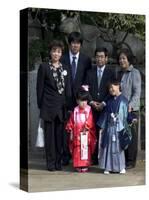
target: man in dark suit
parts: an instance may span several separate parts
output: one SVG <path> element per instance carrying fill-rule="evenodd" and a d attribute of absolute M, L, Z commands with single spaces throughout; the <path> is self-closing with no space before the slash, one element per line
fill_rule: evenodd
<path fill-rule="evenodd" d="M 83 41 L 81 34 L 78 32 L 73 32 L 69 34 L 68 39 L 69 46 L 69 50 L 62 58 L 61 62 L 69 68 L 70 72 L 69 72 L 71 77 L 70 80 L 71 80 L 72 98 L 72 99 L 69 110 L 71 110 L 71 112 L 76 105 L 76 98 L 75 98 L 77 91 L 84 82 L 86 78 L 87 71 L 91 68 L 91 59 L 87 56 L 80 52 Z M 67 139 L 67 134 L 65 134 L 64 142 L 63 163 L 65 165 L 67 165 L 69 162 L 69 153 Z"/>
<path fill-rule="evenodd" d="M 104 107 L 106 105 L 106 101 L 107 101 L 109 97 L 108 84 L 111 81 L 115 78 L 115 74 L 114 71 L 107 67 L 106 65 L 108 61 L 108 50 L 105 48 L 98 48 L 97 50 L 96 48 L 95 54 L 96 66 L 95 66 L 90 70 L 88 71 L 86 79 L 85 84 L 89 85 L 90 98 L 90 102 L 89 102 L 92 107 L 94 118 L 96 123 L 99 116 L 100 112 Z M 98 141 L 97 143 L 93 157 L 93 164 L 98 164 Z M 96 127 L 97 135 L 97 139 L 99 139 L 99 132 L 98 127 Z"/>

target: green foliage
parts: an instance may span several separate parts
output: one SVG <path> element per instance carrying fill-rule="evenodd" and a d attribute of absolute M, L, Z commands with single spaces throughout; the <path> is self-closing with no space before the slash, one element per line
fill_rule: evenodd
<path fill-rule="evenodd" d="M 139 38 L 144 40 L 145 36 L 145 23 L 144 16 L 142 15 L 137 15 L 119 14 L 115 14 L 109 13 L 106 18 L 104 18 L 103 22 L 104 26 L 108 29 L 113 29 L 115 31 L 117 30 L 124 31 L 137 35 Z"/>
<path fill-rule="evenodd" d="M 99 27 L 101 27 L 114 30 L 112 31 L 114 32 L 118 31 L 117 30 L 126 32 L 131 33 L 135 35 L 140 38 L 140 39 L 145 40 L 145 15 L 141 15 L 125 14 L 106 13 L 88 12 L 80 12 L 81 20 L 84 24 L 84 22 L 87 23 L 94 25 L 93 24 Z"/>
<path fill-rule="evenodd" d="M 95 12 L 73 11 L 66 10 L 44 9 L 40 9 L 32 8 L 28 10 L 31 14 L 33 20 L 38 19 L 38 20 L 41 24 L 41 30 L 43 34 L 41 39 L 35 40 L 34 40 L 30 43 L 29 48 L 29 63 L 30 69 L 34 68 L 35 59 L 40 57 L 43 62 L 46 57 L 48 57 L 48 45 L 50 41 L 56 38 L 65 41 L 64 36 L 64 34 L 60 33 L 59 28 L 59 27 L 61 23 L 61 17 L 63 13 L 66 17 L 72 17 L 72 18 L 77 15 L 79 16 L 80 23 L 83 24 L 88 24 L 96 26 L 100 29 L 101 28 L 105 28 L 108 30 L 112 30 L 114 34 L 117 31 L 122 31 L 126 32 L 127 37 L 127 33 L 131 33 L 135 35 L 139 38 L 144 41 L 145 39 L 145 15 L 123 14 Z M 105 33 L 108 34 L 108 31 Z M 65 45 L 66 47 L 66 42 Z"/>

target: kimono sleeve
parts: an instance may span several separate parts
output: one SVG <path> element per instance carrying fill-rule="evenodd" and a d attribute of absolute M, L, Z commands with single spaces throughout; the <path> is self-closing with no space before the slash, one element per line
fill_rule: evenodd
<path fill-rule="evenodd" d="M 71 115 L 68 121 L 69 122 L 67 122 L 65 127 L 66 131 L 70 133 L 72 130 L 73 132 L 74 126 L 74 113 L 75 112 L 71 113 Z"/>
<path fill-rule="evenodd" d="M 96 129 L 95 130 L 95 125 L 93 117 L 92 110 L 90 110 L 88 119 L 87 119 L 85 128 L 91 130 L 95 131 Z"/>
<path fill-rule="evenodd" d="M 97 124 L 101 129 L 105 129 L 106 127 L 106 126 L 108 115 L 106 111 L 106 110 L 107 109 L 103 110 L 98 119 Z"/>
<path fill-rule="evenodd" d="M 125 128 L 127 126 L 127 122 L 128 110 L 128 103 L 126 101 L 122 101 L 120 104 L 118 117 L 117 130 L 118 132 Z"/>
<path fill-rule="evenodd" d="M 91 150 L 92 155 L 93 153 L 94 152 L 97 140 L 96 137 L 96 132 L 95 123 L 93 117 L 92 110 L 90 110 L 89 116 L 87 121 L 86 124 L 86 129 L 90 130 L 89 131 L 89 143 Z"/>

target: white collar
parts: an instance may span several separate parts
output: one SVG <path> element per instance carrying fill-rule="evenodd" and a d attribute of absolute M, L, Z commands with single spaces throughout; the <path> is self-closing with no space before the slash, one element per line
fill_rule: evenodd
<path fill-rule="evenodd" d="M 79 55 L 80 52 L 76 53 L 78 54 L 73 54 L 71 53 L 73 52 L 69 51 L 69 55 L 71 59 L 75 56 L 78 61 Z"/>
<path fill-rule="evenodd" d="M 97 70 L 100 69 L 101 71 L 102 72 L 103 72 L 106 66 L 105 65 L 101 67 L 98 67 L 97 65 Z"/>

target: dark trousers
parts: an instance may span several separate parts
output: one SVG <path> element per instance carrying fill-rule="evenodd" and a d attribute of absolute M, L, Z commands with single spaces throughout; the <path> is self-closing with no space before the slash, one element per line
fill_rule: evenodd
<path fill-rule="evenodd" d="M 71 155 L 69 150 L 69 146 L 68 142 L 69 144 L 68 137 L 69 137 L 68 133 L 64 130 L 63 139 L 63 156 L 62 157 L 63 165 L 68 165 L 69 163 L 70 158 L 71 160 Z"/>
<path fill-rule="evenodd" d="M 93 164 L 98 164 L 98 150 L 99 136 L 99 128 L 96 124 L 96 137 L 97 141 L 94 152 L 92 156 L 92 160 Z M 93 111 L 93 115 L 95 124 L 97 123 L 99 116 L 100 112 L 99 112 L 92 110 Z"/>
<path fill-rule="evenodd" d="M 132 141 L 128 148 L 125 151 L 126 166 L 133 165 L 131 166 L 135 166 L 136 164 L 137 157 L 138 147 L 138 123 L 136 123 L 132 125 L 131 129 L 132 137 Z M 139 112 L 137 111 L 138 112 L 134 112 L 138 119 L 139 119 Z"/>
<path fill-rule="evenodd" d="M 71 154 L 69 148 L 69 135 L 65 129 L 64 128 L 63 137 L 63 152 L 62 161 L 63 165 L 68 165 L 71 158 Z M 69 120 L 70 115 L 71 114 L 67 112 L 67 121 L 66 119 L 65 125 L 66 125 L 68 118 Z"/>
<path fill-rule="evenodd" d="M 50 169 L 60 168 L 61 167 L 62 151 L 62 147 L 63 129 L 63 124 L 59 119 L 57 116 L 52 122 L 47 121 L 46 120 L 44 124 L 45 136 L 45 150 L 46 154 L 47 168 Z"/>

